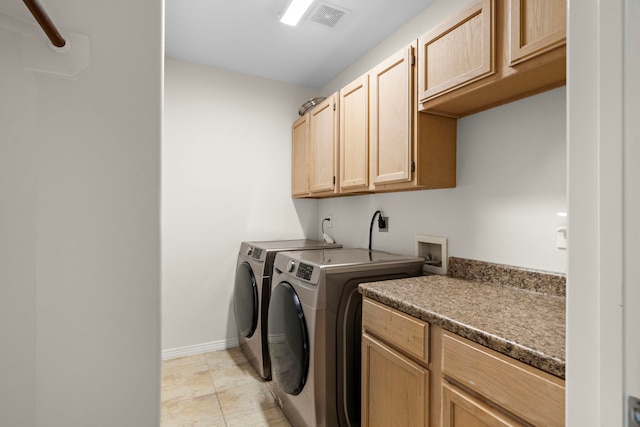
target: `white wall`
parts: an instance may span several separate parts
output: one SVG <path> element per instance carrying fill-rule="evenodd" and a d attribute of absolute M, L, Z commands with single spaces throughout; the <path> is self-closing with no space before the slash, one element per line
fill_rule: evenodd
<path fill-rule="evenodd" d="M 291 126 L 302 103 L 317 94 L 312 89 L 255 78 L 167 58 L 165 73 L 165 114 L 162 173 L 163 193 L 162 201 L 163 305 L 163 350 L 173 350 L 195 345 L 220 346 L 232 345 L 237 335 L 231 303 L 238 249 L 242 241 L 317 238 L 317 202 L 313 200 L 292 200 L 290 194 L 291 164 Z"/>
<path fill-rule="evenodd" d="M 556 228 L 566 220 L 557 216 L 557 212 L 566 211 L 565 175 L 566 171 L 565 114 L 565 88 L 558 89 L 461 119 L 458 123 L 457 154 L 457 187 L 452 189 L 413 191 L 322 200 L 319 207 L 320 219 L 332 214 L 333 227 L 329 232 L 336 241 L 346 246 L 368 247 L 370 219 L 377 209 L 390 218 L 388 232 L 378 232 L 375 223 L 372 238 L 372 248 L 404 254 L 413 254 L 415 234 L 448 237 L 449 255 L 460 257 L 557 272 L 566 272 L 566 251 L 556 249 Z"/>
<path fill-rule="evenodd" d="M 625 314 L 630 322 L 629 312 L 637 313 L 638 293 L 637 256 L 638 174 L 633 172 L 637 170 L 638 142 L 634 127 L 638 118 L 627 99 L 637 98 L 638 73 L 625 74 L 624 61 L 635 61 L 638 54 L 626 56 L 623 48 L 635 46 L 631 39 L 623 40 L 625 14 L 634 9 L 624 10 L 625 2 L 617 0 L 586 0 L 572 3 L 568 11 L 568 166 L 569 240 L 567 314 L 567 426 L 631 426 L 624 410 L 627 398 L 624 391 L 635 391 L 640 381 L 631 365 L 638 366 L 638 358 L 626 361 L 629 370 L 625 371 L 624 349 L 630 357 L 638 347 L 638 324 L 624 323 Z M 625 112 L 634 124 L 625 125 Z M 628 19 L 637 26 L 632 14 Z"/>
<path fill-rule="evenodd" d="M 35 425 L 36 343 L 36 311 L 35 307 L 37 280 L 35 254 L 37 250 L 36 217 L 37 172 L 33 159 L 36 148 L 35 138 L 32 131 L 35 123 L 36 103 L 36 79 L 21 69 L 20 35 L 0 29 L 0 120 L 0 194 L 2 198 L 0 202 L 0 335 L 3 350 L 0 354 L 0 425 Z"/>
<path fill-rule="evenodd" d="M 159 171 L 162 74 L 162 4 L 151 0 L 133 3 L 118 0 L 103 4 L 73 0 L 61 0 L 47 4 L 48 11 L 60 28 L 88 35 L 91 43 L 91 67 L 75 79 L 63 79 L 31 74 L 22 69 L 21 35 L 0 28 L 0 204 L 0 327 L 2 347 L 0 354 L 0 426 L 148 426 L 159 425 L 160 341 Z M 20 2 L 2 2 L 0 10 L 33 20 Z"/>

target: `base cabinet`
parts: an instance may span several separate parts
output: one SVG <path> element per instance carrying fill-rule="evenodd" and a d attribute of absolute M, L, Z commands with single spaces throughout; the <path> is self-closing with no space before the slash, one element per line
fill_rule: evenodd
<path fill-rule="evenodd" d="M 371 337 L 364 334 L 362 342 L 362 367 L 364 380 L 362 394 L 362 425 L 385 427 L 390 426 L 403 426 L 422 427 L 428 425 L 429 413 L 429 371 L 424 367 L 418 364 Z"/>
<path fill-rule="evenodd" d="M 442 389 L 442 427 L 510 427 L 522 426 L 524 425 L 514 420 L 494 407 L 488 405 L 461 390 L 447 384 L 443 384 Z"/>
<path fill-rule="evenodd" d="M 564 426 L 564 380 L 451 333 L 439 327 L 412 317 L 365 297 L 363 301 L 362 378 L 362 426 L 485 427 L 555 427 Z"/>

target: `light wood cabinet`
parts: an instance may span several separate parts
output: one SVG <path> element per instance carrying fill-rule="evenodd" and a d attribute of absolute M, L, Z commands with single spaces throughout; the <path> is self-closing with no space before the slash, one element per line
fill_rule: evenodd
<path fill-rule="evenodd" d="M 305 197 L 309 195 L 309 160 L 310 155 L 309 146 L 309 115 L 306 114 L 294 122 L 292 129 L 292 181 L 291 185 L 292 197 Z"/>
<path fill-rule="evenodd" d="M 362 340 L 362 359 L 363 381 L 362 406 L 362 426 L 408 426 L 423 427 L 428 425 L 429 411 L 429 370 L 389 347 L 365 334 Z"/>
<path fill-rule="evenodd" d="M 365 298 L 363 305 L 362 374 L 362 426 L 406 426 L 425 427 L 429 424 L 430 374 L 427 368 L 429 335 L 427 324 Z"/>
<path fill-rule="evenodd" d="M 338 168 L 338 158 L 337 154 L 339 129 L 338 124 L 339 111 L 338 94 L 334 93 L 316 106 L 309 113 L 309 135 L 311 154 L 310 179 L 309 188 L 312 196 L 334 195 L 337 191 L 336 180 L 336 172 Z"/>
<path fill-rule="evenodd" d="M 428 114 L 418 114 L 416 106 L 415 53 L 417 41 L 402 49 L 345 87 L 340 92 L 341 113 L 340 152 L 340 193 L 361 193 L 456 187 L 456 120 L 451 118 Z"/>
<path fill-rule="evenodd" d="M 564 380 L 423 321 L 412 317 L 365 297 L 363 301 L 362 388 L 362 426 L 376 425 L 449 427 L 564 426 Z"/>
<path fill-rule="evenodd" d="M 418 112 L 417 107 L 416 56 L 417 40 L 379 64 L 369 72 L 370 99 L 369 103 L 370 113 L 369 133 L 370 137 L 370 185 L 374 192 L 445 188 L 456 187 L 456 120 L 452 118 Z"/>
<path fill-rule="evenodd" d="M 326 197 L 335 195 L 337 191 L 336 178 L 338 166 L 339 110 L 338 95 L 337 91 L 293 123 L 292 128 L 292 185 L 291 190 L 293 198 L 310 197 Z"/>
<path fill-rule="evenodd" d="M 564 381 L 556 377 L 511 358 L 453 334 L 445 331 L 442 336 L 442 369 L 444 381 L 456 384 L 461 388 L 474 392 L 487 402 L 524 421 L 515 425 L 529 425 L 551 427 L 564 425 Z"/>
<path fill-rule="evenodd" d="M 421 102 L 423 102 L 468 84 L 481 78 L 495 73 L 494 59 L 495 55 L 494 27 L 495 17 L 493 0 L 482 0 L 475 3 L 459 14 L 442 23 L 424 35 L 419 38 L 420 54 L 419 89 Z"/>
<path fill-rule="evenodd" d="M 445 383 L 443 384 L 442 399 L 443 412 L 442 427 L 511 427 L 522 426 L 522 424 L 494 407 L 488 405 L 468 394 Z"/>
<path fill-rule="evenodd" d="M 536 1 L 516 0 L 509 0 L 508 3 L 510 12 L 509 17 L 509 35 L 510 57 L 509 65 L 512 66 L 563 46 L 566 42 L 566 0 L 540 0 Z"/>
<path fill-rule="evenodd" d="M 340 188 L 342 193 L 355 192 L 369 192 L 369 75 L 365 74 L 344 87 L 340 91 Z"/>
<path fill-rule="evenodd" d="M 566 83 L 566 0 L 480 0 L 420 37 L 418 47 L 419 66 L 418 77 L 420 111 L 460 117 L 560 86 Z"/>

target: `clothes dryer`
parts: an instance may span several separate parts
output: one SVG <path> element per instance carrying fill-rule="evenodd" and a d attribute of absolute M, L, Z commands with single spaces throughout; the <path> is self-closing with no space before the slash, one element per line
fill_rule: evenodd
<path fill-rule="evenodd" d="M 418 276 L 422 275 L 424 258 L 396 255 L 385 252 L 362 249 L 329 249 L 318 251 L 279 252 L 275 259 L 268 319 L 268 339 L 273 379 L 272 391 L 288 420 L 295 427 L 360 426 L 361 331 L 362 298 L 357 288 L 359 283 Z"/>
<path fill-rule="evenodd" d="M 271 276 L 276 252 L 287 250 L 312 250 L 332 248 L 341 248 L 339 244 L 330 244 L 316 240 L 300 239 L 298 240 L 263 241 L 250 241 L 241 243 L 238 256 L 236 269 L 233 301 L 235 318 L 237 323 L 239 344 L 243 352 L 261 377 L 266 380 L 271 379 L 270 361 L 266 339 L 267 315 L 271 285 Z"/>

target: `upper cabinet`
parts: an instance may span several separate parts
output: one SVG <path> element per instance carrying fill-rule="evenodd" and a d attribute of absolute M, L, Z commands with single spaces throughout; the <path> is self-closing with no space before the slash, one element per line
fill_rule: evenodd
<path fill-rule="evenodd" d="M 333 195 L 337 190 L 336 182 L 338 138 L 339 129 L 338 124 L 339 111 L 338 94 L 334 93 L 316 106 L 309 113 L 309 136 L 311 153 L 310 154 L 311 163 L 310 168 L 310 193 L 318 197 L 322 196 Z"/>
<path fill-rule="evenodd" d="M 420 101 L 424 102 L 468 84 L 481 78 L 495 73 L 494 59 L 495 55 L 494 28 L 495 17 L 493 0 L 481 0 L 459 14 L 444 22 L 419 38 L 420 54 L 419 87 Z"/>
<path fill-rule="evenodd" d="M 303 116 L 294 122 L 292 129 L 292 197 L 305 197 L 309 195 L 309 168 L 310 162 L 309 135 L 309 115 L 308 113 Z"/>
<path fill-rule="evenodd" d="M 337 92 L 327 98 L 293 123 L 292 130 L 292 196 L 297 198 L 306 197 L 325 197 L 335 195 L 338 189 L 336 182 L 336 175 L 338 168 L 338 137 L 339 129 L 338 125 L 339 113 L 338 93 Z"/>
<path fill-rule="evenodd" d="M 416 102 L 416 41 L 402 49 L 340 90 L 340 194 L 409 190 L 433 188 L 455 187 L 456 162 L 455 149 L 456 121 L 450 118 L 428 114 L 418 114 Z"/>
<path fill-rule="evenodd" d="M 419 38 L 419 65 L 418 78 L 420 110 L 456 117 L 460 117 L 553 88 L 564 85 L 566 80 L 566 0 L 480 0 Z"/>
<path fill-rule="evenodd" d="M 365 74 L 341 89 L 340 94 L 340 187 L 342 193 L 361 192 L 369 191 L 369 75 Z"/>
<path fill-rule="evenodd" d="M 371 166 L 371 177 L 373 185 L 411 181 L 412 175 L 411 165 L 413 161 L 412 148 L 414 113 L 412 92 L 414 79 L 415 44 L 403 49 L 377 66 L 369 72 L 370 84 L 370 103 L 371 111 L 370 118 Z"/>
<path fill-rule="evenodd" d="M 331 96 L 293 124 L 292 196 L 297 197 L 326 197 L 342 195 L 456 187 L 456 119 L 477 112 L 563 85 L 566 80 L 566 0 L 479 0 L 431 30 Z"/>
<path fill-rule="evenodd" d="M 510 65 L 512 66 L 563 46 L 566 44 L 566 1 L 554 0 L 539 1 L 512 0 L 508 2 L 510 10 L 509 19 Z"/>
<path fill-rule="evenodd" d="M 381 63 L 369 72 L 370 98 L 370 177 L 372 189 L 377 192 L 422 189 L 447 188 L 456 186 L 456 119 L 430 114 L 418 113 L 417 108 L 416 60 L 417 40 Z"/>

